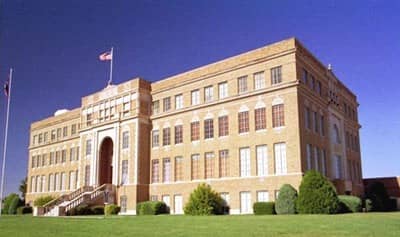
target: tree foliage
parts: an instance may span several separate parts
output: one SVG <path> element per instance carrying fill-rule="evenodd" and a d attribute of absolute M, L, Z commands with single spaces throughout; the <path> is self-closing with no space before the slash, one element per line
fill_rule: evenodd
<path fill-rule="evenodd" d="M 296 212 L 296 202 L 298 195 L 296 189 L 289 184 L 285 184 L 280 188 L 278 197 L 275 204 L 275 210 L 277 214 L 295 214 Z"/>
<path fill-rule="evenodd" d="M 194 215 L 203 215 L 222 214 L 223 201 L 220 195 L 211 188 L 211 186 L 203 183 L 204 184 L 199 184 L 197 188 L 191 193 L 188 203 L 185 205 L 184 210 L 185 214 Z"/>

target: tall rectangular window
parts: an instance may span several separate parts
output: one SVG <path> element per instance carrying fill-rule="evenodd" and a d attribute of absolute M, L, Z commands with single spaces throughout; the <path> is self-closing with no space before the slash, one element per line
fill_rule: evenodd
<path fill-rule="evenodd" d="M 307 70 L 303 68 L 302 75 L 302 80 L 305 85 L 309 84 L 308 83 L 308 74 Z"/>
<path fill-rule="evenodd" d="M 245 177 L 250 176 L 250 172 L 251 168 L 250 163 L 250 148 L 241 148 L 239 149 L 240 161 L 240 175 L 241 177 Z"/>
<path fill-rule="evenodd" d="M 53 165 L 55 163 L 55 159 L 54 152 L 50 152 L 49 163 L 49 165 Z"/>
<path fill-rule="evenodd" d="M 56 151 L 55 154 L 55 163 L 57 164 L 61 162 L 60 151 Z"/>
<path fill-rule="evenodd" d="M 324 119 L 325 120 L 323 115 L 321 115 L 320 118 L 320 132 L 321 136 L 325 136 L 325 123 Z"/>
<path fill-rule="evenodd" d="M 321 166 L 321 173 L 326 176 L 327 175 L 326 168 L 326 162 L 325 151 L 324 149 L 320 149 Z"/>
<path fill-rule="evenodd" d="M 320 171 L 319 168 L 319 148 L 315 146 L 314 147 L 314 170 L 319 171 Z"/>
<path fill-rule="evenodd" d="M 48 154 L 44 154 L 43 153 L 42 158 L 41 166 L 45 166 L 46 165 L 47 155 Z"/>
<path fill-rule="evenodd" d="M 69 182 L 68 189 L 71 190 L 75 190 L 76 188 L 75 183 L 76 183 L 75 179 L 76 181 L 76 172 L 74 171 L 70 171 L 69 174 Z"/>
<path fill-rule="evenodd" d="M 179 156 L 177 157 L 175 157 L 175 181 L 183 181 L 183 157 Z"/>
<path fill-rule="evenodd" d="M 160 111 L 160 107 L 159 109 L 160 105 L 159 100 L 155 101 L 153 101 L 152 104 L 152 115 L 155 115 L 159 113 Z"/>
<path fill-rule="evenodd" d="M 163 161 L 163 182 L 166 183 L 171 181 L 171 165 L 170 158 L 164 158 Z"/>
<path fill-rule="evenodd" d="M 181 94 L 177 95 L 175 97 L 175 109 L 179 109 L 183 108 L 183 95 Z"/>
<path fill-rule="evenodd" d="M 310 113 L 310 109 L 307 107 L 305 107 L 304 114 L 305 125 L 307 129 L 311 129 Z"/>
<path fill-rule="evenodd" d="M 286 144 L 284 143 L 276 143 L 275 145 L 274 143 L 274 148 L 275 166 L 276 175 L 287 174 L 287 169 L 286 150 Z"/>
<path fill-rule="evenodd" d="M 282 82 L 282 66 L 278 66 L 278 67 L 271 68 L 271 83 L 272 85 L 277 84 Z"/>
<path fill-rule="evenodd" d="M 74 161 L 75 160 L 75 156 L 76 154 L 74 150 L 74 148 L 70 148 L 70 161 Z"/>
<path fill-rule="evenodd" d="M 251 200 L 251 193 L 249 192 L 240 192 L 240 213 L 243 214 L 250 214 L 252 213 Z"/>
<path fill-rule="evenodd" d="M 195 154 L 191 156 L 191 176 L 192 180 L 195 180 L 200 179 L 200 156 L 199 154 Z"/>
<path fill-rule="evenodd" d="M 75 135 L 76 133 L 76 124 L 73 124 L 71 127 L 71 135 Z"/>
<path fill-rule="evenodd" d="M 152 133 L 152 147 L 158 147 L 159 145 L 159 130 L 153 130 Z"/>
<path fill-rule="evenodd" d="M 200 104 L 200 90 L 196 89 L 198 90 L 195 90 L 191 91 L 191 105 L 196 105 Z"/>
<path fill-rule="evenodd" d="M 61 128 L 58 128 L 57 131 L 57 139 L 60 139 L 61 137 L 61 132 L 62 132 Z"/>
<path fill-rule="evenodd" d="M 62 150 L 62 156 L 61 154 L 62 160 L 61 158 L 63 164 L 64 163 L 66 162 L 66 150 Z"/>
<path fill-rule="evenodd" d="M 200 139 L 200 122 L 198 121 L 194 122 L 192 122 L 191 125 L 191 141 L 196 141 Z"/>
<path fill-rule="evenodd" d="M 222 99 L 228 97 L 228 84 L 227 82 L 223 82 L 218 84 L 219 99 Z"/>
<path fill-rule="evenodd" d="M 128 182 L 128 160 L 122 160 L 122 165 L 121 163 L 122 168 L 121 173 L 121 185 L 127 184 Z"/>
<path fill-rule="evenodd" d="M 60 190 L 66 190 L 66 174 L 67 173 L 63 172 L 61 174 L 61 185 Z"/>
<path fill-rule="evenodd" d="M 341 156 L 336 155 L 335 158 L 334 170 L 335 179 L 342 179 L 343 175 L 342 168 L 342 160 Z"/>
<path fill-rule="evenodd" d="M 54 176 L 53 174 L 49 174 L 48 183 L 48 191 L 54 191 Z"/>
<path fill-rule="evenodd" d="M 158 183 L 159 181 L 159 160 L 152 160 L 152 183 Z"/>
<path fill-rule="evenodd" d="M 272 111 L 273 127 L 280 127 L 285 125 L 284 118 L 284 106 L 283 104 L 280 104 L 272 106 Z"/>
<path fill-rule="evenodd" d="M 90 165 L 86 165 L 85 168 L 85 178 L 84 182 L 85 186 L 89 186 L 90 184 Z"/>
<path fill-rule="evenodd" d="M 317 81 L 316 86 L 316 92 L 319 93 L 317 94 L 321 96 L 322 94 L 322 86 L 320 81 Z"/>
<path fill-rule="evenodd" d="M 45 132 L 44 135 L 44 139 L 43 137 L 45 144 L 47 142 L 48 138 L 48 132 Z"/>
<path fill-rule="evenodd" d="M 76 148 L 76 160 L 79 160 L 80 152 L 80 148 L 78 145 Z"/>
<path fill-rule="evenodd" d="M 64 128 L 63 126 L 63 137 L 66 137 L 67 135 L 67 131 L 68 129 L 66 125 Z"/>
<path fill-rule="evenodd" d="M 209 102 L 213 100 L 213 86 L 207 86 L 209 87 L 205 87 L 204 90 L 204 96 L 205 102 Z"/>
<path fill-rule="evenodd" d="M 212 152 L 206 152 L 205 155 L 205 177 L 206 179 L 213 178 L 214 176 L 214 153 Z"/>
<path fill-rule="evenodd" d="M 92 149 L 92 141 L 93 140 L 89 139 L 87 140 L 86 141 L 86 155 L 91 155 Z"/>
<path fill-rule="evenodd" d="M 245 112 L 239 112 L 238 116 L 239 132 L 240 133 L 244 133 L 249 132 L 249 112 L 247 111 L 243 111 Z"/>
<path fill-rule="evenodd" d="M 167 97 L 163 99 L 163 112 L 166 112 L 170 110 L 171 108 L 171 98 L 169 97 Z"/>
<path fill-rule="evenodd" d="M 222 137 L 220 136 L 225 136 L 229 135 L 229 127 L 228 116 L 222 116 L 218 118 L 218 123 L 219 127 L 218 125 L 219 136 Z"/>
<path fill-rule="evenodd" d="M 122 135 L 123 139 L 122 140 L 122 149 L 127 149 L 129 146 L 129 131 L 124 131 Z"/>
<path fill-rule="evenodd" d="M 257 194 L 257 202 L 268 202 L 269 200 L 269 193 L 266 191 L 258 191 Z"/>
<path fill-rule="evenodd" d="M 310 144 L 306 144 L 306 156 L 307 166 L 307 170 L 313 169 L 312 168 L 312 145 Z"/>
<path fill-rule="evenodd" d="M 319 124 L 318 113 L 314 111 L 313 113 L 314 123 L 314 132 L 319 133 Z"/>
<path fill-rule="evenodd" d="M 262 72 L 258 72 L 254 74 L 254 89 L 256 90 L 265 88 L 265 78 L 263 70 Z"/>
<path fill-rule="evenodd" d="M 229 150 L 220 150 L 219 153 L 219 176 L 222 177 L 228 177 L 229 175 Z"/>
<path fill-rule="evenodd" d="M 267 150 L 267 146 L 265 145 L 258 145 L 260 146 L 256 146 L 257 171 L 257 175 L 260 176 L 264 176 L 268 175 L 268 161 L 267 154 L 268 156 Z"/>
<path fill-rule="evenodd" d="M 214 133 L 213 124 L 213 119 L 206 119 L 204 122 L 204 138 L 206 139 L 213 138 Z"/>
<path fill-rule="evenodd" d="M 176 125 L 175 128 L 175 144 L 179 144 L 183 142 L 183 126 L 181 125 Z"/>
<path fill-rule="evenodd" d="M 238 91 L 239 95 L 241 93 L 243 93 L 248 91 L 247 82 L 247 76 L 243 76 L 241 77 L 240 77 L 236 80 L 238 80 Z"/>
<path fill-rule="evenodd" d="M 266 129 L 266 108 L 257 108 L 259 109 L 255 109 L 255 130 L 261 130 Z"/>
<path fill-rule="evenodd" d="M 163 146 L 171 145 L 170 144 L 170 128 L 163 128 Z"/>
<path fill-rule="evenodd" d="M 56 132 L 57 131 L 53 130 L 51 132 L 51 141 L 54 141 L 56 138 Z"/>

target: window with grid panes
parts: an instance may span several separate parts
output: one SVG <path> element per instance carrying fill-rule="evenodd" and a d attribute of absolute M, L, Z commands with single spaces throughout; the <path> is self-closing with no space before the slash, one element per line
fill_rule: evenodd
<path fill-rule="evenodd" d="M 207 86 L 209 87 L 205 87 L 204 90 L 204 98 L 205 102 L 209 102 L 213 100 L 213 87 L 211 86 Z"/>
<path fill-rule="evenodd" d="M 277 84 L 282 82 L 282 66 L 278 66 L 278 67 L 271 68 L 271 83 L 272 85 Z"/>
<path fill-rule="evenodd" d="M 175 128 L 175 144 L 179 144 L 183 142 L 183 126 L 181 125 L 176 125 Z"/>
<path fill-rule="evenodd" d="M 272 111 L 273 127 L 280 127 L 285 125 L 284 120 L 284 106 L 283 104 L 280 104 L 272 106 Z"/>
<path fill-rule="evenodd" d="M 213 178 L 214 176 L 214 153 L 212 152 L 206 152 L 205 155 L 205 177 L 206 179 Z"/>
<path fill-rule="evenodd" d="M 200 122 L 198 121 L 194 122 L 192 122 L 191 125 L 191 141 L 196 141 L 200 139 Z"/>
<path fill-rule="evenodd" d="M 222 137 L 220 136 L 225 136 L 229 135 L 229 125 L 228 116 L 222 116 L 218 118 L 218 123 L 219 127 L 218 125 L 219 136 Z"/>
<path fill-rule="evenodd" d="M 255 130 L 259 130 L 266 129 L 266 108 L 257 108 L 259 109 L 255 109 Z"/>
<path fill-rule="evenodd" d="M 195 154 L 191 156 L 191 176 L 192 180 L 195 180 L 200 179 L 200 156 L 199 154 Z"/>
<path fill-rule="evenodd" d="M 206 119 L 204 122 L 204 138 L 207 139 L 213 138 L 214 131 L 213 126 L 213 119 Z"/>
<path fill-rule="evenodd" d="M 159 145 L 159 130 L 153 130 L 152 133 L 152 147 L 158 147 Z"/>
<path fill-rule="evenodd" d="M 169 111 L 171 108 L 171 101 L 170 97 L 167 97 L 163 99 L 163 112 Z"/>
<path fill-rule="evenodd" d="M 159 181 L 159 160 L 152 160 L 152 183 L 158 183 Z"/>
<path fill-rule="evenodd" d="M 219 153 L 219 171 L 220 177 L 228 177 L 229 175 L 229 152 L 226 148 L 226 150 L 220 150 Z"/>
<path fill-rule="evenodd" d="M 163 128 L 163 146 L 171 145 L 170 144 L 170 138 L 171 140 L 170 133 L 170 128 Z"/>
<path fill-rule="evenodd" d="M 243 111 L 245 112 L 239 112 L 238 116 L 239 132 L 240 133 L 244 133 L 249 132 L 249 112 L 247 111 Z"/>
<path fill-rule="evenodd" d="M 256 90 L 265 88 L 265 78 L 263 70 L 262 72 L 258 72 L 254 74 L 254 89 Z"/>
<path fill-rule="evenodd" d="M 238 93 L 240 93 L 238 94 L 243 93 L 248 91 L 247 82 L 247 76 L 243 76 L 241 77 L 240 77 L 237 79 L 238 83 Z"/>
<path fill-rule="evenodd" d="M 175 157 L 175 181 L 183 181 L 183 157 L 179 156 L 177 157 Z"/>

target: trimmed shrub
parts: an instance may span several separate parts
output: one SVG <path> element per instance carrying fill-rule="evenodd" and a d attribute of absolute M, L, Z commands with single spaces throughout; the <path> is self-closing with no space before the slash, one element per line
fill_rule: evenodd
<path fill-rule="evenodd" d="M 98 205 L 100 206 L 95 206 L 91 207 L 91 211 L 93 215 L 104 215 L 104 206 Z"/>
<path fill-rule="evenodd" d="M 365 211 L 367 212 L 371 212 L 372 210 L 372 201 L 369 199 L 365 199 L 364 203 Z"/>
<path fill-rule="evenodd" d="M 372 204 L 371 211 L 386 211 L 390 210 L 390 200 L 385 187 L 383 183 L 379 182 L 375 182 L 373 183 L 367 187 L 366 197 L 371 200 Z"/>
<path fill-rule="evenodd" d="M 275 214 L 275 203 L 273 202 L 255 202 L 253 205 L 253 210 L 255 215 L 271 215 Z"/>
<path fill-rule="evenodd" d="M 22 202 L 18 195 L 16 196 L 14 196 L 10 203 L 8 210 L 8 214 L 11 215 L 15 215 L 17 213 L 17 209 L 21 204 L 22 206 Z"/>
<path fill-rule="evenodd" d="M 27 214 L 31 214 L 33 212 L 32 207 L 28 206 L 21 206 L 17 208 L 17 214 L 20 215 Z"/>
<path fill-rule="evenodd" d="M 211 189 L 211 186 L 203 183 L 198 185 L 198 186 L 190 195 L 189 201 L 187 203 L 184 208 L 184 213 L 190 215 L 208 215 L 223 214 L 223 200 L 218 193 Z"/>
<path fill-rule="evenodd" d="M 298 194 L 297 193 L 296 189 L 294 188 L 289 184 L 285 184 L 280 188 L 278 197 L 275 203 L 275 210 L 277 214 L 295 214 L 296 212 L 296 202 Z"/>
<path fill-rule="evenodd" d="M 83 204 L 75 208 L 75 211 L 74 215 L 91 215 L 93 214 L 92 209 L 88 206 L 89 205 Z"/>
<path fill-rule="evenodd" d="M 107 204 L 106 206 L 105 204 L 104 210 L 104 214 L 107 216 L 111 215 L 115 215 L 119 213 L 120 209 L 120 207 L 114 204 Z"/>
<path fill-rule="evenodd" d="M 42 207 L 46 204 L 54 199 L 54 197 L 50 195 L 45 195 L 47 196 L 42 196 L 35 199 L 34 204 L 34 206 L 38 207 Z"/>
<path fill-rule="evenodd" d="M 318 171 L 311 170 L 307 171 L 302 180 L 299 190 L 299 195 L 296 204 L 297 211 L 302 214 L 333 214 L 337 212 L 339 208 L 339 200 L 337 196 L 336 191 L 332 183 L 329 181 L 322 175 Z"/>
<path fill-rule="evenodd" d="M 167 207 L 165 203 L 160 201 L 145 201 L 147 202 L 142 202 L 137 204 L 137 214 L 140 215 L 156 215 L 168 213 L 167 211 Z"/>
<path fill-rule="evenodd" d="M 362 208 L 362 201 L 359 197 L 355 196 L 345 195 L 340 195 L 338 196 L 340 203 L 340 208 L 339 212 L 342 213 L 346 213 L 353 212 L 353 213 L 357 212 L 361 212 Z"/>
<path fill-rule="evenodd" d="M 15 198 L 19 198 L 18 194 L 14 193 L 12 193 L 10 194 L 3 199 L 2 214 L 8 214 L 10 207 L 12 203 Z"/>

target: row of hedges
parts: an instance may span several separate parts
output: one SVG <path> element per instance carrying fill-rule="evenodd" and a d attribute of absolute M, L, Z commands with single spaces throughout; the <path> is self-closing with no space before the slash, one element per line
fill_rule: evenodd
<path fill-rule="evenodd" d="M 158 201 L 148 201 L 144 202 L 138 203 L 136 208 L 138 216 L 139 215 L 154 215 L 165 214 L 169 213 L 167 206 L 164 202 Z"/>
<path fill-rule="evenodd" d="M 275 209 L 275 203 L 273 202 L 255 202 L 253 205 L 253 211 L 255 215 L 271 215 L 276 214 Z"/>
<path fill-rule="evenodd" d="M 70 210 L 66 213 L 68 216 L 83 215 L 115 215 L 119 213 L 120 209 L 120 207 L 116 205 L 112 204 L 111 204 L 104 206 L 100 205 L 94 206 L 89 206 L 85 204 L 82 204 Z"/>

